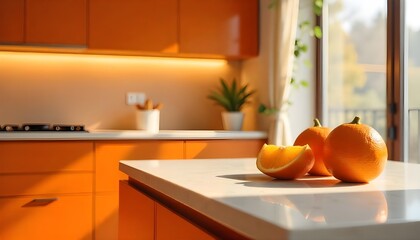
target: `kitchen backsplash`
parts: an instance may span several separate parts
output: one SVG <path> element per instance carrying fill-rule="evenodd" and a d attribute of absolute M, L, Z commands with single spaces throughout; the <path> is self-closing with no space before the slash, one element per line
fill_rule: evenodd
<path fill-rule="evenodd" d="M 126 92 L 143 92 L 150 98 L 165 105 L 161 112 L 161 119 L 160 128 L 173 130 L 182 129 L 222 129 L 220 113 L 222 109 L 216 106 L 206 98 L 209 91 L 218 85 L 218 78 L 223 77 L 229 79 L 235 77 L 239 78 L 241 71 L 241 62 L 214 60 L 173 59 L 109 56 L 96 56 L 86 55 L 0 52 L 0 124 L 11 123 L 44 123 L 85 124 L 88 129 L 135 129 L 135 107 L 126 105 Z"/>

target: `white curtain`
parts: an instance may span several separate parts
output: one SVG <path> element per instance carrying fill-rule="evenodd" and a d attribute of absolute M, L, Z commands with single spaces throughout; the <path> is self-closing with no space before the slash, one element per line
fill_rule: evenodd
<path fill-rule="evenodd" d="M 291 77 L 292 77 L 294 54 L 294 44 L 297 27 L 299 4 L 299 0 L 278 0 L 272 10 L 270 22 L 271 32 L 269 61 L 268 90 L 270 107 L 277 109 L 277 114 L 273 117 L 269 127 L 268 140 L 269 144 L 284 145 L 291 145 L 290 125 L 287 111 Z"/>

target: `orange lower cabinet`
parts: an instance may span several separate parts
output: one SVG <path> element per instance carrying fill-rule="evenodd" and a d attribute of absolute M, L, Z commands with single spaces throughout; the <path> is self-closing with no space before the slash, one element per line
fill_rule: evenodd
<path fill-rule="evenodd" d="M 96 173 L 96 192 L 103 192 L 114 191 L 118 194 L 118 181 L 127 179 L 127 176 L 119 171 L 119 161 L 124 160 L 164 159 L 183 159 L 183 141 L 104 141 L 104 142 L 95 142 Z"/>
<path fill-rule="evenodd" d="M 70 195 L 22 197 L 8 197 L 0 198 L 0 239 L 15 240 L 24 240 L 29 239 L 38 240 L 57 240 L 55 239 L 66 240 L 80 239 L 84 240 L 93 239 L 92 199 L 92 195 L 88 194 L 84 195 Z"/>
<path fill-rule="evenodd" d="M 94 234 L 93 221 L 93 187 L 94 173 L 93 142 L 83 141 L 13 141 L 9 142 L 1 142 L 0 147 L 0 239 L 14 240 L 25 239 L 40 239 L 44 240 L 55 239 L 93 239 Z"/>
<path fill-rule="evenodd" d="M 184 141 L 156 141 L 146 140 L 144 141 L 111 141 L 95 142 L 95 149 L 96 168 L 95 181 L 95 238 L 99 240 L 105 239 L 108 240 L 116 240 L 118 229 L 118 210 L 119 206 L 118 193 L 118 185 L 120 180 L 126 180 L 128 176 L 119 171 L 119 160 L 126 160 L 159 159 L 183 159 Z"/>
<path fill-rule="evenodd" d="M 203 230 L 182 217 L 165 207 L 135 188 L 129 185 L 127 181 L 120 181 L 120 188 L 119 192 L 120 196 L 119 219 L 119 240 L 134 239 L 150 239 L 167 240 L 178 239 L 188 240 L 199 239 L 201 240 L 216 239 Z"/>
<path fill-rule="evenodd" d="M 185 150 L 186 154 L 185 159 L 199 158 L 246 158 L 257 157 L 258 152 L 266 141 L 261 139 L 253 139 L 249 140 L 208 140 L 186 141 L 186 145 Z"/>
<path fill-rule="evenodd" d="M 215 239 L 215 238 L 203 230 L 193 224 L 160 204 L 156 203 L 156 239 L 159 240 L 182 239 L 185 240 L 193 240 L 198 239 L 202 240 L 211 239 Z"/>
<path fill-rule="evenodd" d="M 118 197 L 119 199 L 118 193 L 97 193 L 95 197 L 95 239 L 101 240 L 104 239 L 109 240 L 114 239 L 118 239 L 118 208 L 114 206 L 118 206 Z"/>
<path fill-rule="evenodd" d="M 119 225 L 119 239 L 122 240 L 134 239 L 138 240 L 141 239 L 150 240 L 155 239 L 155 202 L 151 199 L 134 188 L 129 185 L 126 181 L 120 181 L 120 190 Z"/>
<path fill-rule="evenodd" d="M 49 174 L 39 173 L 15 174 L 4 174 L 0 173 L 0 196 L 14 196 L 48 194 L 57 194 L 80 193 L 92 193 L 93 176 L 91 172 L 67 172 L 65 173 L 53 173 Z"/>
<path fill-rule="evenodd" d="M 92 172 L 94 169 L 93 162 L 93 142 L 87 141 L 2 141 L 0 144 L 0 155 L 1 159 L 0 164 L 0 173 L 12 174 L 21 173 L 25 174 L 28 173 L 78 172 Z"/>

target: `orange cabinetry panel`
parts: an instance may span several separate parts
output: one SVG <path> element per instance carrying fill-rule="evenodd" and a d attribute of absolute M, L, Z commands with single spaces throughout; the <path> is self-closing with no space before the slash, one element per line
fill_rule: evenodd
<path fill-rule="evenodd" d="M 178 215 L 135 188 L 126 181 L 120 181 L 120 188 L 119 231 L 119 239 L 157 239 L 161 240 L 170 239 L 181 239 L 186 240 L 191 239 L 216 239 L 209 234 L 182 217 Z"/>
<path fill-rule="evenodd" d="M 37 194 L 53 194 L 76 193 L 91 193 L 93 188 L 93 173 L 61 173 L 59 174 L 12 174 L 14 175 L 6 174 L 0 174 L 0 196 L 34 195 Z"/>
<path fill-rule="evenodd" d="M 48 141 L 6 142 L 0 141 L 0 239 L 92 239 L 93 225 L 93 195 L 92 197 L 94 175 L 93 142 L 63 141 Z"/>
<path fill-rule="evenodd" d="M 95 196 L 95 239 L 102 240 L 102 239 L 111 240 L 118 240 L 118 207 L 118 203 L 119 195 L 117 191 L 112 193 L 96 193 Z"/>
<path fill-rule="evenodd" d="M 0 0 L 0 43 L 23 43 L 24 39 L 24 0 Z"/>
<path fill-rule="evenodd" d="M 120 206 L 119 213 L 120 217 L 119 226 L 119 239 L 129 240 L 130 239 L 155 239 L 155 202 L 151 199 L 145 195 L 128 185 L 127 181 L 121 181 L 120 186 Z M 169 239 L 181 239 L 173 236 Z M 175 222 L 171 224 L 176 224 Z"/>
<path fill-rule="evenodd" d="M 177 52 L 178 13 L 177 4 L 178 0 L 152 0 L 143 1 L 121 0 L 90 0 L 89 29 L 89 48 L 96 49 L 127 50 L 140 51 L 173 53 Z"/>
<path fill-rule="evenodd" d="M 127 176 L 119 171 L 119 160 L 133 160 L 156 159 L 183 159 L 183 141 L 161 141 L 157 140 L 155 141 L 133 141 L 97 142 L 95 147 L 96 161 L 96 192 L 113 191 L 118 193 L 118 181 L 121 180 L 127 179 Z"/>
<path fill-rule="evenodd" d="M 266 141 L 257 139 L 255 140 L 206 140 L 188 141 L 186 142 L 185 151 L 186 157 L 187 159 L 198 158 L 242 158 L 257 157 L 258 152 Z"/>
<path fill-rule="evenodd" d="M 87 39 L 87 0 L 26 0 L 26 42 L 36 44 L 59 44 L 82 45 L 86 45 Z"/>
<path fill-rule="evenodd" d="M 107 236 L 107 239 L 117 239 L 118 224 L 118 210 L 119 206 L 118 195 L 118 188 L 119 180 L 123 180 L 129 178 L 119 170 L 119 160 L 126 160 L 159 159 L 183 159 L 184 155 L 184 141 L 158 141 L 117 141 L 95 142 L 96 169 L 96 197 L 95 228 L 97 239 L 101 239 L 100 236 Z"/>
<path fill-rule="evenodd" d="M 0 142 L 0 196 L 31 195 L 35 194 L 66 193 L 91 193 L 93 189 L 93 169 L 94 165 L 93 158 L 93 142 L 38 142 Z"/>
<path fill-rule="evenodd" d="M 180 52 L 184 53 L 205 54 L 210 54 L 218 56 L 239 57 L 237 58 L 256 56 L 258 52 L 258 0 L 216 0 L 208 1 L 186 0 L 180 0 L 180 34 L 179 38 L 180 44 Z"/>
<path fill-rule="evenodd" d="M 0 198 L 0 239 L 14 240 L 37 239 L 48 240 L 65 239 L 84 239 L 82 240 L 92 239 L 92 195 L 74 195 L 72 196 L 54 196 L 50 197 L 46 196 L 38 197 L 39 196 L 12 198 Z M 32 201 L 37 198 L 39 201 Z"/>
<path fill-rule="evenodd" d="M 29 142 L 22 142 L 0 142 L 0 173 L 47 173 L 61 171 L 93 171 L 94 164 L 93 161 L 93 142 L 62 141 L 64 142 L 54 141 L 51 142 L 47 141 L 43 142 L 39 141 Z"/>
<path fill-rule="evenodd" d="M 180 239 L 187 240 L 191 240 L 198 239 L 202 240 L 209 239 L 216 239 L 209 234 L 185 219 L 179 216 L 175 213 L 160 204 L 156 203 L 156 239 L 159 240 Z M 138 202 L 135 204 L 139 204 Z"/>
<path fill-rule="evenodd" d="M 207 1 L 185 0 L 144 0 L 140 1 L 126 0 L 0 0 L 0 43 L 36 45 L 64 45 L 87 46 L 94 53 L 148 55 L 193 57 L 210 57 L 239 59 L 258 56 L 258 0 L 215 0 Z M 49 48 L 51 52 L 61 51 L 56 48 Z M 65 49 L 71 51 L 81 52 L 80 50 Z"/>

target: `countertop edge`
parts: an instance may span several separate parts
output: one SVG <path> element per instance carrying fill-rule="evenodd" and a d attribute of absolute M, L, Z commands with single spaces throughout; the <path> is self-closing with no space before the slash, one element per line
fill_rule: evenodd
<path fill-rule="evenodd" d="M 100 131 L 82 132 L 4 132 L 0 132 L 0 141 L 38 140 L 202 140 L 221 139 L 219 140 L 228 139 L 267 139 L 267 133 L 263 131 L 222 131 L 200 130 L 164 130 L 154 133 L 138 130 L 128 130 L 124 131 L 114 130 L 107 131 L 107 130 Z"/>
<path fill-rule="evenodd" d="M 144 172 L 140 170 L 124 164 L 124 161 L 120 161 L 119 166 L 119 170 L 123 172 L 132 178 L 179 202 L 221 223 L 237 232 L 253 239 L 273 239 L 273 236 L 282 239 L 286 237 L 289 231 L 285 228 L 281 228 L 259 218 L 245 213 L 240 210 L 219 202 L 215 199 L 208 198 L 188 189 L 182 187 L 153 175 Z M 241 221 L 237 221 L 237 219 L 231 216 L 241 216 Z M 245 217 L 248 221 L 243 221 Z M 176 186 L 177 191 L 174 190 Z"/>

